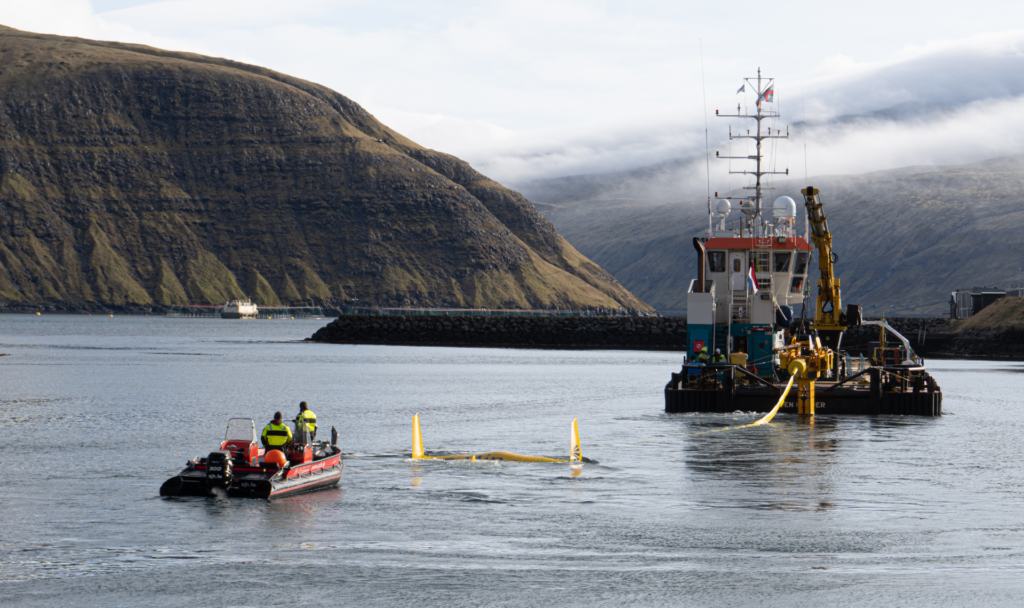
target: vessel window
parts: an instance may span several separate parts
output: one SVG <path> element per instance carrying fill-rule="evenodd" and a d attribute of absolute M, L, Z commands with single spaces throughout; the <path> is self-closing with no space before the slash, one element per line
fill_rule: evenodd
<path fill-rule="evenodd" d="M 739 258 L 735 258 L 734 260 L 733 258 L 733 271 L 734 273 L 738 273 L 742 272 L 741 265 L 741 261 Z"/>
<path fill-rule="evenodd" d="M 774 253 L 774 272 L 781 273 L 788 272 L 792 255 L 789 251 L 784 253 Z"/>
<path fill-rule="evenodd" d="M 806 274 L 808 258 L 808 254 L 805 252 L 797 252 L 796 259 L 794 271 L 795 274 Z"/>
<path fill-rule="evenodd" d="M 803 289 L 804 277 L 802 276 L 797 276 L 792 279 L 791 288 L 791 293 L 799 293 Z"/>
<path fill-rule="evenodd" d="M 723 251 L 713 251 L 708 253 L 708 260 L 710 272 L 726 272 L 726 253 Z"/>
<path fill-rule="evenodd" d="M 770 258 L 770 254 L 767 252 L 751 252 L 749 255 L 749 259 L 748 263 L 755 266 L 755 272 L 769 272 Z"/>

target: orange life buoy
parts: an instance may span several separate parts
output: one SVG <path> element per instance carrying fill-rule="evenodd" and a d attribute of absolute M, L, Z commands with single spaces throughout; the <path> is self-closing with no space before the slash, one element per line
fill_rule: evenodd
<path fill-rule="evenodd" d="M 275 449 L 267 452 L 264 457 L 264 462 L 270 464 L 275 464 L 282 468 L 287 463 L 287 459 L 282 451 Z"/>

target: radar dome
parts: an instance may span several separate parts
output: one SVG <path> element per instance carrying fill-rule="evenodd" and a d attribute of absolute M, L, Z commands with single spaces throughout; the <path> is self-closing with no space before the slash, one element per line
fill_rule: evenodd
<path fill-rule="evenodd" d="M 716 209 L 718 214 L 724 216 L 728 215 L 731 209 L 731 205 L 730 201 L 723 199 L 717 201 Z"/>
<path fill-rule="evenodd" d="M 773 206 L 773 215 L 776 217 L 795 217 L 796 213 L 796 203 L 791 197 L 783 196 L 776 199 Z"/>

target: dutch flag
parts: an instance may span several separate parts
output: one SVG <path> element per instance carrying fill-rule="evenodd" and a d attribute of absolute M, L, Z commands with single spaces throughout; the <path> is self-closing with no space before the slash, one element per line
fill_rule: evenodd
<path fill-rule="evenodd" d="M 747 279 L 748 283 L 750 286 L 755 297 L 758 293 L 758 285 L 757 278 L 753 262 L 751 263 Z"/>

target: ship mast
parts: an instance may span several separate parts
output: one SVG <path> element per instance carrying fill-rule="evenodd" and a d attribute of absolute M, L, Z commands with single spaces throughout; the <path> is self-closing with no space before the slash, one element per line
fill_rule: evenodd
<path fill-rule="evenodd" d="M 751 135 L 749 128 L 746 134 L 733 134 L 730 125 L 729 140 L 744 139 L 754 139 L 756 146 L 755 155 L 739 156 L 723 156 L 716 151 L 716 158 L 746 160 L 755 160 L 755 171 L 729 171 L 730 174 L 755 175 L 755 182 L 754 186 L 745 186 L 744 189 L 754 191 L 752 209 L 740 209 L 753 211 L 748 213 L 747 228 L 752 236 L 758 237 L 764 236 L 762 219 L 763 191 L 769 188 L 762 185 L 762 175 L 788 175 L 788 167 L 783 171 L 767 171 L 762 168 L 763 157 L 762 150 L 762 142 L 767 139 L 789 139 L 789 126 L 784 136 L 778 128 L 773 136 L 771 127 L 764 131 L 761 124 L 763 120 L 781 117 L 779 112 L 764 109 L 761 103 L 770 101 L 774 93 L 774 78 L 762 77 L 760 67 L 755 78 L 745 78 L 745 83 L 755 88 L 757 94 L 756 113 L 743 113 L 741 104 L 737 104 L 737 114 L 722 114 L 716 109 L 716 116 L 744 118 L 756 120 L 756 131 Z M 726 197 L 721 197 L 728 200 L 736 200 L 742 197 Z"/>

